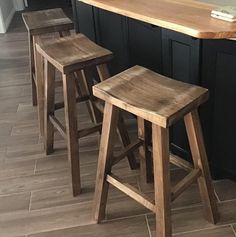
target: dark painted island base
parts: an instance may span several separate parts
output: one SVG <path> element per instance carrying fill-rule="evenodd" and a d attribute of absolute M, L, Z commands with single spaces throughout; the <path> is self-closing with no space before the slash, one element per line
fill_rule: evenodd
<path fill-rule="evenodd" d="M 141 65 L 175 79 L 186 82 L 203 86 L 210 90 L 210 99 L 200 112 L 208 155 L 212 173 L 215 178 L 228 178 L 236 180 L 236 161 L 235 157 L 236 151 L 236 141 L 235 137 L 236 131 L 236 113 L 233 106 L 235 98 L 236 101 L 236 82 L 235 78 L 236 64 L 236 42 L 232 40 L 201 40 L 183 34 L 168 30 L 90 6 L 78 1 L 73 1 L 74 15 L 76 23 L 77 31 L 83 33 L 91 39 L 102 46 L 111 50 L 115 56 L 113 61 L 110 65 L 111 73 L 115 74 L 133 65 Z M 182 121 L 171 130 L 171 146 L 173 152 L 187 159 L 191 159 L 186 133 Z"/>

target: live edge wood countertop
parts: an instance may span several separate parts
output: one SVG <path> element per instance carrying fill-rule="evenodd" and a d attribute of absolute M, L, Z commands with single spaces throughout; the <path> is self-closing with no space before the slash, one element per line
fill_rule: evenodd
<path fill-rule="evenodd" d="M 218 7 L 214 5 L 205 3 L 195 0 L 79 0 L 82 2 L 108 11 L 132 18 L 158 26 L 178 32 L 180 32 L 197 38 L 206 39 L 236 38 L 236 23 L 232 23 L 212 18 L 210 15 L 211 10 Z"/>

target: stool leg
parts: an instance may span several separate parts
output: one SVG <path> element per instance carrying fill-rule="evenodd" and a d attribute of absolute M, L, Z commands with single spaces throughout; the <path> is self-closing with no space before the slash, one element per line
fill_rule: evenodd
<path fill-rule="evenodd" d="M 45 76 L 45 92 L 44 121 L 44 135 L 45 147 L 46 153 L 47 155 L 53 152 L 54 134 L 54 127 L 49 118 L 50 115 L 54 115 L 55 91 L 55 70 L 54 65 L 50 64 L 46 59 L 44 64 Z"/>
<path fill-rule="evenodd" d="M 82 97 L 83 96 L 91 95 L 90 94 L 87 84 L 86 79 L 84 76 L 84 73 L 81 71 L 77 71 L 79 72 L 75 72 L 75 82 L 78 95 Z M 95 116 L 95 110 L 94 112 L 92 104 L 90 100 L 86 100 L 86 106 L 88 110 L 90 119 L 94 123 L 98 123 Z"/>
<path fill-rule="evenodd" d="M 108 68 L 106 64 L 100 64 L 102 65 L 97 65 L 97 69 L 99 76 L 100 80 L 103 81 L 109 78 L 110 76 L 110 74 Z"/>
<path fill-rule="evenodd" d="M 31 33 L 28 33 L 29 45 L 30 64 L 30 74 L 32 85 L 32 102 L 33 106 L 36 106 L 37 104 L 37 98 L 36 89 L 36 85 L 34 77 L 35 72 L 34 57 L 34 48 L 33 37 L 29 34 Z"/>
<path fill-rule="evenodd" d="M 127 130 L 126 130 L 123 118 L 120 116 L 118 124 L 118 133 L 122 143 L 123 143 L 124 148 L 125 147 L 131 144 L 129 137 Z M 110 74 L 108 68 L 106 64 L 100 64 L 102 65 L 97 65 L 97 69 L 99 76 L 100 80 L 103 81 L 109 78 L 110 76 Z M 138 167 L 138 163 L 137 165 L 136 159 L 132 151 L 127 155 L 129 163 L 131 169 L 137 169 Z"/>
<path fill-rule="evenodd" d="M 70 31 L 61 31 L 60 33 L 59 31 L 59 36 L 62 37 L 70 36 L 70 34 L 71 36 Z"/>
<path fill-rule="evenodd" d="M 43 138 L 44 134 L 44 82 L 44 77 L 43 73 L 44 73 L 43 63 L 43 59 L 42 55 L 37 52 L 36 47 L 34 47 L 34 52 L 35 70 L 35 75 L 37 87 L 36 85 L 37 94 L 36 92 L 37 97 L 38 109 L 37 107 L 38 112 L 39 128 L 40 134 Z M 40 43 L 40 36 L 36 36 L 33 36 L 33 44 Z"/>
<path fill-rule="evenodd" d="M 116 128 L 118 120 L 119 114 L 119 109 L 116 107 L 106 102 L 104 111 L 104 115 L 102 131 L 100 147 L 98 162 L 97 171 L 96 182 L 94 202 L 93 212 L 93 216 L 95 220 L 99 223 L 105 216 L 105 211 L 107 199 L 108 192 L 108 188 L 109 184 L 106 180 L 106 174 L 111 172 L 111 168 L 112 158 L 112 150 L 114 146 L 116 135 Z"/>
<path fill-rule="evenodd" d="M 102 122 L 102 115 L 101 113 L 94 104 L 93 102 L 94 96 L 93 98 L 92 86 L 95 84 L 91 81 L 93 80 L 91 73 L 92 69 L 86 69 L 77 73 L 77 77 L 78 76 L 81 88 L 86 94 L 90 96 L 90 100 L 86 102 L 87 108 L 90 115 L 91 120 L 95 123 L 99 123 Z"/>
<path fill-rule="evenodd" d="M 120 114 L 119 119 L 117 127 L 118 125 L 118 134 L 122 143 L 124 147 L 128 146 L 130 143 L 130 139 L 127 130 L 125 126 L 125 123 L 123 118 Z M 136 159 L 133 153 L 134 152 L 129 152 L 128 155 L 127 155 L 130 168 L 133 170 L 137 169 L 139 167 L 136 161 Z"/>
<path fill-rule="evenodd" d="M 201 168 L 202 175 L 198 179 L 198 183 L 202 200 L 204 205 L 206 217 L 208 221 L 215 224 L 218 218 L 218 214 L 215 195 L 214 196 L 214 191 L 210 174 L 206 152 L 204 144 L 203 136 L 199 117 L 197 109 L 186 115 L 184 119 L 189 141 L 195 168 Z"/>
<path fill-rule="evenodd" d="M 144 183 L 149 183 L 153 181 L 153 173 L 152 164 L 151 153 L 148 149 L 148 144 L 150 137 L 150 135 L 147 126 L 147 122 L 143 119 L 139 117 L 137 117 L 138 129 L 138 137 L 144 142 L 142 146 L 140 146 L 139 150 L 140 164 L 141 182 Z"/>
<path fill-rule="evenodd" d="M 71 172 L 72 184 L 73 194 L 74 196 L 78 195 L 81 191 L 80 173 L 79 154 L 79 149 L 77 131 L 78 131 L 77 126 L 76 100 L 76 93 L 75 89 L 74 75 L 70 74 L 66 75 L 63 75 L 63 91 L 64 95 L 65 115 L 66 131 L 67 137 L 68 157 L 69 165 Z"/>
<path fill-rule="evenodd" d="M 167 128 L 163 128 L 157 125 L 153 124 L 152 127 L 153 151 L 154 180 L 155 199 L 156 213 L 156 237 L 171 237 L 172 233 L 171 220 L 171 193 L 169 156 L 169 131 Z"/>

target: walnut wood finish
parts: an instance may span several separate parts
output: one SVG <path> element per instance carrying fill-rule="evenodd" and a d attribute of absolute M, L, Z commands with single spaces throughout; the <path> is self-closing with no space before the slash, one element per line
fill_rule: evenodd
<path fill-rule="evenodd" d="M 79 152 L 78 139 L 93 133 L 101 131 L 101 127 L 102 113 L 94 106 L 94 97 L 92 94 L 93 78 L 91 74 L 92 69 L 100 68 L 99 73 L 101 80 L 105 80 L 109 74 L 108 70 L 105 64 L 112 56 L 111 52 L 93 43 L 83 35 L 79 34 L 80 35 L 52 39 L 48 44 L 36 44 L 37 54 L 44 58 L 46 66 L 45 68 L 47 73 L 45 90 L 46 94 L 45 99 L 45 117 L 44 121 L 45 125 L 45 146 L 47 155 L 53 151 L 53 139 L 54 127 L 58 130 L 67 142 L 69 166 L 71 171 L 73 194 L 75 196 L 81 192 L 80 170 L 79 163 Z M 77 117 L 76 106 L 77 98 L 79 103 L 85 100 L 90 102 L 89 107 L 93 123 L 94 121 L 96 125 L 77 131 Z M 125 148 L 125 155 L 122 157 L 128 156 L 131 169 L 137 169 L 137 164 L 135 158 L 131 151 L 127 150 L 127 147 L 130 147 L 130 142 L 128 134 L 125 128 L 124 122 L 121 116 L 119 116 L 117 125 L 121 140 Z M 51 68 L 59 70 L 63 76 L 63 83 L 64 103 L 55 104 L 54 98 L 55 90 L 55 76 L 51 72 Z M 54 110 L 65 107 L 65 128 L 63 125 L 54 115 Z M 66 65 L 66 69 L 60 66 L 63 61 Z M 79 96 L 80 97 L 76 98 L 76 89 Z"/>
<path fill-rule="evenodd" d="M 60 71 L 64 74 L 83 69 L 92 65 L 97 65 L 105 63 L 112 58 L 112 52 L 97 45 L 91 41 L 86 37 L 82 34 L 78 34 L 73 36 L 60 38 L 54 40 L 46 45 L 36 45 L 38 51 L 48 60 Z"/>
<path fill-rule="evenodd" d="M 76 196 L 81 192 L 80 169 L 79 156 L 79 149 L 77 133 L 77 122 L 76 99 L 76 93 L 75 88 L 76 90 L 74 78 L 72 74 L 67 74 L 69 75 L 63 75 L 63 89 L 65 108 L 65 117 L 67 141 L 68 155 L 69 167 L 70 167 L 72 179 L 73 195 Z"/>
<path fill-rule="evenodd" d="M 97 222 L 104 220 L 107 197 L 109 183 L 155 213 L 156 219 L 156 237 L 172 237 L 171 205 L 171 201 L 173 201 L 197 180 L 199 185 L 202 201 L 204 203 L 207 220 L 212 223 L 216 222 L 218 218 L 217 208 L 204 145 L 200 123 L 196 108 L 207 99 L 208 93 L 206 89 L 199 87 L 190 85 L 167 78 L 139 66 L 138 65 L 92 87 L 97 98 L 105 100 L 106 106 L 103 125 L 102 138 L 98 163 L 93 215 Z M 112 148 L 114 144 L 114 134 L 115 128 L 113 123 L 117 123 L 119 108 L 138 116 L 138 135 L 142 143 L 139 149 L 141 161 L 141 170 L 144 174 L 141 175 L 148 181 L 147 172 L 152 173 L 148 146 L 145 120 L 152 121 L 152 126 L 153 165 L 154 171 L 154 201 L 126 182 L 112 174 L 112 165 L 116 164 L 119 160 L 112 156 Z M 182 159 L 170 154 L 169 147 L 169 126 L 184 118 L 192 153 L 194 163 L 194 167 Z M 171 188 L 170 171 L 170 164 L 171 162 L 189 172 L 181 181 Z M 135 146 L 129 146 L 131 150 Z"/>
<path fill-rule="evenodd" d="M 189 112 L 207 100 L 208 96 L 208 90 L 197 86 L 188 84 L 168 78 L 139 66 L 135 66 L 97 85 L 95 85 L 93 89 L 94 95 L 101 99 L 109 102 L 144 119 L 164 127 L 168 127 L 169 126 Z"/>
<path fill-rule="evenodd" d="M 212 8 L 213 10 L 216 6 L 200 2 L 196 0 L 151 0 L 147 1 L 143 0 L 80 0 L 83 2 L 96 7 L 112 12 L 155 25 L 189 35 L 198 38 L 210 39 L 217 38 L 219 39 L 224 38 L 236 38 L 236 24 L 234 24 L 220 20 L 215 19 L 210 16 Z"/>
<path fill-rule="evenodd" d="M 153 154 L 154 179 L 155 200 L 156 228 L 156 237 L 169 237 L 172 235 L 171 220 L 171 188 L 170 184 L 169 149 L 169 130 L 161 127 L 157 125 L 153 124 L 152 127 Z"/>
<path fill-rule="evenodd" d="M 214 223 L 218 220 L 218 215 L 213 186 L 212 187 L 212 183 L 208 163 L 203 137 L 202 130 L 199 117 L 197 110 L 194 110 L 188 114 L 184 118 L 191 150 L 192 155 L 195 169 L 200 169 L 202 173 L 198 181 L 201 197 L 203 201 L 205 212 L 206 217 L 209 222 Z"/>
<path fill-rule="evenodd" d="M 44 135 L 44 90 L 45 92 L 44 86 L 45 82 L 44 81 L 44 71 L 43 58 L 37 51 L 35 47 L 33 47 L 34 53 L 35 74 L 35 81 L 32 81 L 32 97 L 37 96 L 37 102 L 38 108 L 37 106 L 38 113 L 39 127 L 40 133 L 43 137 Z M 41 37 L 38 35 L 34 35 L 33 38 L 33 45 L 37 44 L 35 43 L 41 44 L 42 42 Z M 33 104 L 35 104 L 34 101 L 35 101 L 33 98 Z"/>
<path fill-rule="evenodd" d="M 73 29 L 73 23 L 65 14 L 61 8 L 54 8 L 56 9 L 52 9 L 37 11 L 23 13 L 22 16 L 23 20 L 30 35 L 34 35 L 50 33 L 55 32 L 67 31 L 71 29 Z"/>
<path fill-rule="evenodd" d="M 57 9 L 52 9 L 23 13 L 22 16 L 23 20 L 28 31 L 29 48 L 30 66 L 30 71 L 32 83 L 32 102 L 35 107 L 38 103 L 38 99 L 40 100 L 39 111 L 40 111 L 39 115 L 40 121 L 44 121 L 40 118 L 43 116 L 42 102 L 41 104 L 42 97 L 41 94 L 39 95 L 36 93 L 41 93 L 42 89 L 42 84 L 41 82 L 42 78 L 40 74 L 42 70 L 40 68 L 40 55 L 35 55 L 36 51 L 35 48 L 35 44 L 40 42 L 39 36 L 49 33 L 58 32 L 62 36 L 68 35 L 70 30 L 73 29 L 73 24 L 71 20 L 65 15 L 62 9 L 56 8 Z M 39 123 L 41 135 L 43 135 L 43 125 L 41 122 Z M 39 67 L 38 72 L 36 72 L 36 67 Z M 37 88 L 37 84 L 39 84 L 39 88 Z M 34 65 L 37 63 L 39 65 Z"/>
<path fill-rule="evenodd" d="M 44 138 L 45 146 L 45 150 L 47 155 L 53 152 L 54 134 L 54 127 L 49 118 L 50 115 L 54 116 L 54 110 L 55 110 L 54 106 L 55 94 L 55 69 L 52 64 L 46 60 L 45 61 L 44 69 L 45 71 L 45 107 L 44 105 L 45 110 L 44 114 L 45 118 L 44 117 L 45 122 L 44 125 L 45 127 L 44 132 L 45 140 Z"/>
<path fill-rule="evenodd" d="M 138 136 L 143 142 L 142 146 L 139 148 L 140 166 L 141 177 L 141 182 L 148 183 L 152 182 L 153 180 L 152 164 L 151 153 L 148 148 L 149 146 L 149 142 L 151 139 L 151 133 L 146 121 L 140 117 L 137 118 L 138 130 Z"/>
<path fill-rule="evenodd" d="M 94 199 L 93 216 L 95 220 L 99 223 L 105 216 L 105 211 L 107 199 L 108 191 L 108 182 L 105 181 L 107 173 L 110 173 L 112 165 L 112 160 L 113 148 L 115 141 L 116 136 L 116 132 L 114 128 L 117 126 L 119 115 L 119 109 L 111 104 L 107 102 L 105 105 L 103 123 L 99 154 L 96 181 L 95 195 Z"/>

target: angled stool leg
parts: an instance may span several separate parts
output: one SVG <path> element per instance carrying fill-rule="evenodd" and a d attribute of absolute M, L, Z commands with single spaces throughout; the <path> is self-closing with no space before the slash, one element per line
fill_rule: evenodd
<path fill-rule="evenodd" d="M 68 155 L 69 167 L 71 172 L 72 184 L 73 194 L 74 196 L 78 195 L 81 191 L 80 170 L 79 153 L 79 149 L 77 131 L 78 133 L 77 125 L 76 102 L 76 98 L 75 85 L 74 78 L 73 74 L 69 74 L 67 75 L 63 75 L 63 91 L 64 95 L 65 115 L 66 131 L 67 139 Z"/>
<path fill-rule="evenodd" d="M 171 218 L 171 191 L 169 161 L 169 129 L 160 127 L 160 126 L 153 124 L 152 127 L 153 151 L 154 180 L 155 199 L 156 213 L 156 237 L 172 237 Z"/>
<path fill-rule="evenodd" d="M 108 69 L 107 64 L 100 64 L 102 65 L 97 65 L 97 69 L 100 80 L 103 81 L 109 78 L 110 76 L 109 70 Z"/>
<path fill-rule="evenodd" d="M 130 139 L 128 133 L 125 127 L 124 120 L 121 116 L 120 116 L 118 124 L 118 134 L 124 147 L 126 147 L 131 144 Z M 108 68 L 106 64 L 102 64 L 97 66 L 97 70 L 99 75 L 100 80 L 103 81 L 109 78 L 110 76 L 110 74 Z M 128 158 L 129 164 L 131 169 L 137 169 L 138 167 L 138 165 L 135 157 L 133 153 L 134 152 L 129 152 L 127 156 Z"/>
<path fill-rule="evenodd" d="M 120 114 L 119 119 L 117 127 L 118 125 L 118 134 L 123 145 L 125 147 L 129 145 L 131 143 L 130 140 L 127 130 L 125 126 L 125 123 L 123 118 Z M 137 165 L 136 159 L 133 153 L 134 152 L 129 152 L 127 156 L 128 157 L 128 161 L 131 169 L 133 169 L 133 170 L 138 168 L 138 163 Z"/>
<path fill-rule="evenodd" d="M 143 119 L 139 117 L 137 117 L 138 129 L 138 137 L 145 142 L 143 144 L 139 149 L 140 164 L 141 182 L 144 183 L 149 183 L 153 181 L 153 167 L 152 162 L 151 153 L 148 149 L 148 144 L 150 137 L 150 135 L 147 126 L 147 122 Z"/>
<path fill-rule="evenodd" d="M 185 116 L 184 118 L 191 150 L 194 164 L 195 168 L 201 168 L 202 175 L 198 179 L 198 183 L 202 200 L 204 205 L 206 217 L 208 221 L 215 224 L 218 218 L 218 214 L 215 196 L 210 173 L 208 163 L 204 142 L 198 111 L 194 110 Z"/>
<path fill-rule="evenodd" d="M 59 33 L 60 37 L 64 37 L 69 36 L 71 35 L 70 31 L 60 31 Z"/>
<path fill-rule="evenodd" d="M 50 115 L 54 115 L 55 107 L 54 109 L 55 93 L 55 70 L 54 65 L 50 64 L 46 59 L 44 64 L 45 74 L 45 92 L 44 121 L 44 132 L 45 140 L 44 138 L 45 144 L 45 150 L 47 155 L 53 152 L 54 134 L 54 127 L 51 121 L 50 120 Z"/>
<path fill-rule="evenodd" d="M 35 72 L 34 57 L 34 49 L 33 36 L 30 35 L 30 33 L 28 33 L 29 44 L 30 64 L 30 75 L 32 83 L 32 102 L 33 106 L 37 106 L 37 98 L 36 85 L 34 77 Z"/>
<path fill-rule="evenodd" d="M 102 114 L 95 105 L 94 102 L 93 104 L 95 98 L 93 96 L 92 88 L 94 84 L 93 82 L 93 78 L 91 74 L 91 69 L 89 68 L 90 69 L 85 69 L 80 71 L 77 75 L 79 77 L 80 81 L 80 85 L 83 89 L 86 94 L 90 96 L 90 100 L 86 101 L 87 108 L 90 115 L 91 120 L 95 123 L 99 123 L 102 122 Z"/>
<path fill-rule="evenodd" d="M 112 158 L 113 150 L 114 145 L 116 136 L 116 128 L 118 120 L 119 114 L 119 109 L 116 107 L 108 103 L 105 104 L 102 132 L 98 162 L 96 181 L 95 194 L 94 200 L 93 215 L 94 219 L 99 223 L 105 217 L 105 213 L 108 191 L 108 183 L 106 180 L 106 174 L 110 173 L 111 169 Z"/>
<path fill-rule="evenodd" d="M 37 100 L 38 106 L 37 108 L 38 112 L 39 128 L 40 134 L 43 138 L 44 136 L 44 90 L 45 92 L 44 85 L 45 81 L 44 80 L 44 74 L 43 76 L 44 69 L 43 60 L 43 56 L 37 52 L 36 48 L 35 46 L 34 48 L 34 52 L 35 70 L 35 76 L 37 87 L 36 85 L 37 94 L 36 92 L 37 98 Z M 36 43 L 40 43 L 40 36 L 38 35 L 34 36 L 33 37 L 33 41 L 34 47 L 35 45 Z"/>

